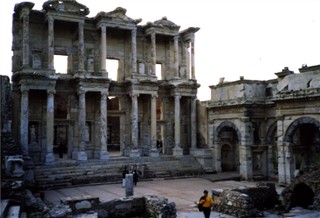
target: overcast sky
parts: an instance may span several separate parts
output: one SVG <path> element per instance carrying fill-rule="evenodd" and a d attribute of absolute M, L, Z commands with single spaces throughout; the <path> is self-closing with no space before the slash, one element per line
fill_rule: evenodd
<path fill-rule="evenodd" d="M 126 15 L 134 19 L 142 18 L 141 26 L 150 21 L 154 21 L 164 17 L 180 26 L 180 31 L 190 27 L 197 27 L 201 29 L 196 33 L 195 44 L 195 56 L 196 78 L 201 86 L 198 91 L 198 97 L 201 101 L 210 99 L 210 90 L 208 86 L 215 85 L 219 82 L 219 78 L 224 77 L 226 81 L 238 80 L 241 75 L 246 79 L 257 80 L 266 80 L 276 78 L 275 74 L 287 66 L 297 74 L 303 63 L 311 66 L 320 64 L 320 0 L 232 0 L 127 0 L 78 0 L 78 2 L 87 6 L 90 10 L 89 17 L 93 17 L 100 11 L 110 12 L 119 6 L 127 9 Z M 11 60 L 12 54 L 11 49 L 12 39 L 11 30 L 14 5 L 23 1 L 11 0 L 0 0 L 1 4 L 0 10 L 1 24 L 0 46 L 2 55 L 0 59 L 1 75 L 11 75 Z M 39 0 L 31 1 L 35 3 L 34 10 L 41 10 L 44 1 Z"/>

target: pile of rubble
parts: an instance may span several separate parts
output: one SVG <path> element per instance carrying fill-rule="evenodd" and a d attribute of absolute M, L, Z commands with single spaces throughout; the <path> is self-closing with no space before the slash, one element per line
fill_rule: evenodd
<path fill-rule="evenodd" d="M 317 166 L 312 166 L 312 168 L 305 169 L 299 176 L 295 178 L 290 185 L 283 190 L 281 194 L 283 201 L 283 205 L 286 205 L 286 209 L 287 211 L 294 207 L 299 206 L 305 208 L 305 209 L 320 210 L 320 168 Z"/>
<path fill-rule="evenodd" d="M 274 183 L 260 183 L 255 187 L 248 187 L 226 190 L 216 189 L 212 190 L 212 194 L 215 202 L 214 206 L 214 210 L 221 213 L 232 215 L 238 217 L 257 217 L 262 216 L 262 210 L 269 209 L 275 207 L 275 205 L 279 204 L 279 196 L 276 191 Z"/>

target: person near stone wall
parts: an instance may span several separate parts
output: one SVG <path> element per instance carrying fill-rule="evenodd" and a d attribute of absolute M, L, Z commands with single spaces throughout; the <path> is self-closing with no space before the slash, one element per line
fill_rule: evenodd
<path fill-rule="evenodd" d="M 134 186 L 136 186 L 138 181 L 138 172 L 135 168 L 133 171 L 133 180 Z"/>
<path fill-rule="evenodd" d="M 124 168 L 122 172 L 122 187 L 126 187 L 125 186 L 126 181 L 125 183 L 126 180 L 126 174 L 130 173 L 129 172 L 126 165 L 125 167 L 124 165 Z"/>
<path fill-rule="evenodd" d="M 208 192 L 209 191 L 205 190 L 203 192 L 204 195 L 200 198 L 199 204 L 202 205 L 202 211 L 204 215 L 205 218 L 210 218 L 211 209 L 213 205 L 213 201 L 211 197 L 208 194 Z"/>

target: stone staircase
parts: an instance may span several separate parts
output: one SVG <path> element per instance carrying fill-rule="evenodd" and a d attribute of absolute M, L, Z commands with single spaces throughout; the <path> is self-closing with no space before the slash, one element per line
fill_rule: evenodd
<path fill-rule="evenodd" d="M 204 174 L 204 170 L 198 161 L 192 156 L 186 155 L 188 156 L 177 157 L 171 156 L 149 157 L 132 158 L 126 157 L 110 157 L 109 161 L 89 160 L 85 162 L 81 162 L 74 160 L 66 160 L 58 161 L 53 165 L 36 165 L 34 170 L 35 180 L 39 189 L 53 189 L 72 186 L 93 184 L 110 183 L 117 183 L 122 181 L 122 170 L 125 165 L 130 166 L 137 165 L 140 175 L 139 181 L 147 180 L 160 179 L 177 178 L 198 176 Z"/>

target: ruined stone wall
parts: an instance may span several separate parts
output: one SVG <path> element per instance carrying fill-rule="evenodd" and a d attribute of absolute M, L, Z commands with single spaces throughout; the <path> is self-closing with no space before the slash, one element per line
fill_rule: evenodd
<path fill-rule="evenodd" d="M 308 163 L 315 160 L 313 153 L 317 150 L 318 139 L 319 130 L 317 130 L 319 125 L 319 90 L 320 84 L 318 80 L 319 72 L 319 66 L 300 68 L 301 74 L 295 74 L 286 68 L 282 72 L 278 73 L 278 80 L 260 81 L 252 81 L 242 80 L 226 83 L 222 81 L 216 86 L 211 86 L 212 98 L 208 103 L 209 142 L 213 143 L 216 160 L 214 166 L 218 172 L 221 170 L 223 152 L 221 146 L 224 142 L 224 136 L 227 129 L 238 132 L 239 150 L 240 174 L 249 177 L 257 175 L 272 176 L 274 172 L 274 169 L 278 169 L 279 181 L 289 184 L 294 175 L 296 156 L 306 152 L 308 157 L 306 160 L 306 154 L 301 159 Z M 301 136 L 312 139 L 300 141 Z M 311 131 L 303 131 L 304 128 L 309 128 Z"/>
<path fill-rule="evenodd" d="M 11 86 L 9 77 L 5 76 L 0 76 L 0 89 L 1 95 L 0 93 L 1 111 L 0 123 L 1 125 L 1 132 L 11 132 L 12 130 L 12 109 L 11 111 L 12 105 L 12 99 Z"/>

